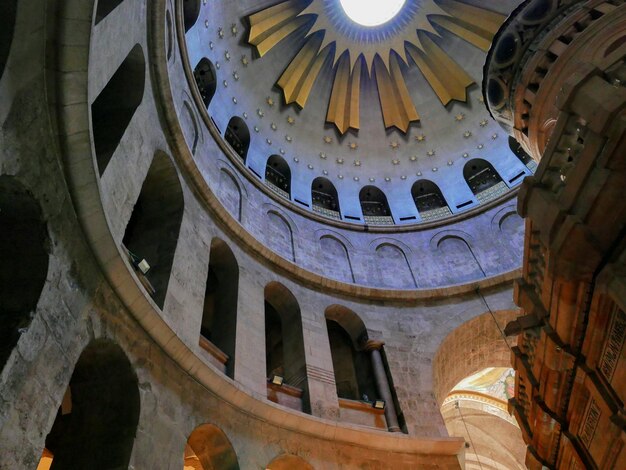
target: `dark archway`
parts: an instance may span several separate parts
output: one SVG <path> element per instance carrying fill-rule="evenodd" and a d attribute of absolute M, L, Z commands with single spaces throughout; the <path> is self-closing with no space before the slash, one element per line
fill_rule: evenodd
<path fill-rule="evenodd" d="M 119 346 L 108 340 L 95 340 L 82 353 L 76 365 L 64 399 L 52 428 L 46 439 L 46 448 L 53 456 L 51 470 L 72 470 L 80 468 L 103 470 L 128 468 L 130 460 L 140 412 L 140 399 L 137 377 L 125 353 Z"/>
<path fill-rule="evenodd" d="M 138 43 L 133 48 L 95 100 L 91 106 L 92 127 L 97 164 L 101 177 L 104 173 L 106 168 L 126 131 L 130 122 L 143 99 L 145 84 L 145 59 L 142 47 Z"/>
<path fill-rule="evenodd" d="M 471 190 L 480 202 L 485 202 L 498 196 L 507 190 L 507 187 L 500 176 L 491 164 L 485 160 L 481 159 L 472 159 L 465 164 L 463 171 L 463 175 L 467 183 Z"/>
<path fill-rule="evenodd" d="M 2 237 L 0 250 L 0 372 L 4 366 L 20 337 L 21 331 L 29 326 L 34 315 L 47 276 L 49 260 L 47 249 L 48 241 L 46 226 L 38 203 L 22 184 L 13 177 L 2 175 L 0 179 L 0 230 Z"/>
<path fill-rule="evenodd" d="M 389 206 L 386 196 L 379 188 L 370 185 L 362 188 L 359 195 L 359 199 L 366 224 L 381 225 L 393 225 L 394 221 Z"/>
<path fill-rule="evenodd" d="M 185 33 L 189 31 L 196 23 L 200 14 L 201 4 L 201 0 L 183 0 L 183 18 Z"/>
<path fill-rule="evenodd" d="M 367 332 L 363 323 L 356 313 L 342 306 L 335 305 L 326 309 L 325 315 L 329 338 L 338 397 L 353 400 L 363 400 L 365 395 L 371 400 L 375 399 L 378 395 L 370 358 L 368 354 L 363 348 L 368 338 Z"/>
<path fill-rule="evenodd" d="M 313 180 L 311 188 L 312 196 L 312 203 L 314 211 L 336 219 L 341 219 L 341 213 L 337 190 L 329 179 L 322 177 L 318 177 Z"/>
<path fill-rule="evenodd" d="M 268 158 L 265 173 L 265 181 L 267 186 L 275 192 L 286 199 L 290 199 L 291 195 L 291 170 L 285 159 L 278 155 L 273 155 Z"/>
<path fill-rule="evenodd" d="M 431 181 L 422 179 L 415 182 L 412 187 L 411 194 L 421 218 L 424 221 L 433 220 L 452 215 L 449 207 L 438 186 Z"/>
<path fill-rule="evenodd" d="M 513 136 L 509 136 L 508 141 L 511 152 L 526 166 L 530 168 L 536 168 L 536 163 L 533 159 L 524 149 L 517 141 Z"/>
<path fill-rule="evenodd" d="M 17 8 L 17 0 L 3 0 L 0 5 L 0 79 L 2 78 L 11 48 L 14 32 Z"/>
<path fill-rule="evenodd" d="M 130 260 L 144 286 L 152 296 L 158 307 L 163 308 L 178 239 L 184 208 L 184 202 L 181 185 L 175 168 L 170 158 L 162 152 L 158 152 L 154 157 L 129 221 L 123 239 L 123 244 L 129 251 Z M 149 264 L 149 270 L 145 272 L 145 265 L 140 263 L 143 259 Z"/>
<path fill-rule="evenodd" d="M 194 77 L 205 107 L 208 107 L 216 91 L 217 83 L 217 76 L 215 66 L 210 60 L 205 57 L 200 60 L 194 71 Z"/>
<path fill-rule="evenodd" d="M 201 329 L 201 336 L 209 341 L 227 355 L 228 359 L 224 365 L 227 376 L 233 377 L 234 371 L 238 298 L 239 290 L 239 268 L 236 258 L 227 244 L 220 239 L 214 238 L 211 243 L 208 274 L 207 278 Z"/>
<path fill-rule="evenodd" d="M 266 347 L 266 370 L 268 379 L 275 375 L 284 377 L 284 383 L 302 390 L 301 410 L 310 413 L 310 405 L 308 395 L 308 383 L 306 366 L 304 340 L 300 307 L 296 298 L 286 287 L 279 283 L 273 282 L 265 286 L 265 325 Z M 279 403 L 291 404 L 291 400 L 287 398 L 284 402 L 276 398 Z M 272 390 L 271 385 L 267 395 L 272 398 Z"/>
<path fill-rule="evenodd" d="M 98 0 L 96 12 L 95 17 L 95 24 L 97 24 L 101 21 L 110 13 L 122 3 L 123 3 L 123 0 Z"/>
<path fill-rule="evenodd" d="M 230 441 L 223 431 L 216 426 L 209 424 L 203 424 L 195 429 L 191 434 L 188 439 L 184 453 L 184 467 L 199 470 L 239 470 L 240 468 L 236 453 Z"/>
<path fill-rule="evenodd" d="M 237 116 L 230 118 L 225 134 L 225 140 L 242 159 L 245 164 L 250 143 L 250 133 L 247 125 L 243 119 Z"/>

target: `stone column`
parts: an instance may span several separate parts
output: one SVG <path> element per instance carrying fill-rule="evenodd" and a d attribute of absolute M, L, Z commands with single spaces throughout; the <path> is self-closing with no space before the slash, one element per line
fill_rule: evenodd
<path fill-rule="evenodd" d="M 381 353 L 381 349 L 384 345 L 384 341 L 368 340 L 365 345 L 364 349 L 371 353 L 371 360 L 378 391 L 381 397 L 385 402 L 385 415 L 387 422 L 389 432 L 401 432 L 398 421 L 394 402 L 388 379 L 383 362 Z"/>

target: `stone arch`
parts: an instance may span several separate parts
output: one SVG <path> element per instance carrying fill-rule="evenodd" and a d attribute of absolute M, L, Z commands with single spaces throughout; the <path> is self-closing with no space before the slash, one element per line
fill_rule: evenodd
<path fill-rule="evenodd" d="M 453 232 L 446 231 L 440 236 L 436 244 L 437 249 L 443 256 L 448 267 L 447 271 L 450 283 L 461 283 L 485 277 L 487 277 L 471 246 L 464 236 L 458 235 Z"/>
<path fill-rule="evenodd" d="M 265 182 L 268 187 L 286 199 L 291 199 L 291 171 L 287 161 L 279 155 L 271 155 L 267 160 L 265 172 Z"/>
<path fill-rule="evenodd" d="M 310 412 L 306 359 L 301 312 L 299 304 L 292 292 L 279 282 L 270 282 L 264 289 L 266 353 L 266 370 L 268 379 L 275 375 L 284 377 L 284 383 L 302 390 L 299 411 Z M 298 409 L 298 403 L 291 399 L 281 400 L 282 395 L 270 387 L 268 391 L 268 398 L 279 403 Z"/>
<path fill-rule="evenodd" d="M 187 441 L 184 453 L 184 464 L 185 468 L 189 467 L 198 470 L 239 470 L 240 468 L 236 453 L 230 441 L 224 432 L 216 426 L 211 424 L 204 424 L 197 427 L 190 435 Z"/>
<path fill-rule="evenodd" d="M 39 204 L 26 188 L 14 177 L 4 175 L 0 177 L 0 224 L 2 235 L 0 250 L 0 373 L 20 338 L 21 331 L 29 326 L 39 301 L 47 276 L 49 262 L 47 229 Z"/>
<path fill-rule="evenodd" d="M 463 379 L 487 367 L 510 367 L 511 362 L 509 346 L 514 346 L 516 341 L 515 337 L 507 337 L 508 346 L 501 333 L 508 322 L 516 319 L 520 315 L 518 310 L 501 310 L 493 313 L 486 312 L 462 324 L 447 335 L 438 348 L 433 361 L 433 376 L 435 397 L 439 406 L 453 387 Z M 494 317 L 498 323 L 494 322 Z"/>
<path fill-rule="evenodd" d="M 183 22 L 186 33 L 195 25 L 198 19 L 200 13 L 201 5 L 201 0 L 183 0 Z"/>
<path fill-rule="evenodd" d="M 363 349 L 368 339 L 368 335 L 365 325 L 360 317 L 353 311 L 344 306 L 338 305 L 331 305 L 326 309 L 325 314 L 338 398 L 361 400 L 364 394 L 373 399 L 377 396 L 377 390 L 372 371 L 371 361 L 367 352 Z"/>
<path fill-rule="evenodd" d="M 222 363 L 224 372 L 232 378 L 234 374 L 238 295 L 239 291 L 239 265 L 230 247 L 222 240 L 218 238 L 213 238 L 210 249 L 209 266 L 207 277 L 203 307 L 203 313 L 201 325 L 201 337 L 210 342 L 226 355 L 226 358 L 218 354 L 215 355 L 216 359 Z"/>
<path fill-rule="evenodd" d="M 295 262 L 295 250 L 292 226 L 283 215 L 274 210 L 269 210 L 267 213 L 267 225 L 268 229 L 266 233 L 266 240 L 267 244 L 270 248 L 289 260 Z"/>
<path fill-rule="evenodd" d="M 433 181 L 423 179 L 415 182 L 411 189 L 411 195 L 420 216 L 424 221 L 437 219 L 451 214 L 448 204 L 438 186 Z"/>
<path fill-rule="evenodd" d="M 336 188 L 332 182 L 328 179 L 323 177 L 318 177 L 313 180 L 311 187 L 312 197 L 312 206 L 314 211 L 334 218 L 341 219 L 341 213 L 338 195 Z"/>
<path fill-rule="evenodd" d="M 133 447 L 140 411 L 140 399 L 137 377 L 130 362 L 122 349 L 110 340 L 100 339 L 91 342 L 83 351 L 76 365 L 63 401 L 51 430 L 46 439 L 46 448 L 52 456 L 52 469 L 69 469 L 86 468 L 95 469 L 128 468 Z"/>
<path fill-rule="evenodd" d="M 183 104 L 181 122 L 184 136 L 192 155 L 195 155 L 200 138 L 200 130 L 198 124 L 198 120 L 192 107 L 188 101 L 184 99 Z"/>
<path fill-rule="evenodd" d="M 155 154 L 124 234 L 123 244 L 129 252 L 130 260 L 144 286 L 152 296 L 158 307 L 162 309 L 165 299 L 184 210 L 184 198 L 176 168 L 168 155 L 160 151 Z M 144 274 L 141 263 L 143 259 L 149 264 L 149 271 Z"/>
<path fill-rule="evenodd" d="M 92 130 L 97 163 L 100 174 L 102 176 L 109 162 L 120 143 L 136 111 L 143 99 L 145 84 L 145 58 L 142 46 L 136 43 L 109 81 L 91 105 Z"/>
<path fill-rule="evenodd" d="M 313 466 L 300 457 L 293 455 L 288 454 L 284 454 L 276 457 L 266 466 L 266 470 L 314 470 Z"/>
<path fill-rule="evenodd" d="M 222 203 L 231 214 L 240 222 L 242 217 L 242 192 L 237 178 L 228 170 L 224 168 L 220 168 L 220 178 L 219 187 L 221 195 L 220 199 Z"/>
<path fill-rule="evenodd" d="M 97 24 L 101 21 L 110 13 L 121 4 L 125 0 L 97 0 L 97 6 L 95 14 L 95 24 Z"/>
<path fill-rule="evenodd" d="M 383 242 L 378 245 L 375 250 L 377 261 L 377 266 L 381 285 L 392 288 L 399 288 L 403 289 L 410 288 L 416 288 L 417 284 L 405 251 L 393 242 Z"/>
<path fill-rule="evenodd" d="M 328 271 L 328 276 L 346 282 L 350 282 L 354 283 L 355 279 L 352 265 L 349 253 L 345 244 L 340 240 L 334 236 L 330 235 L 323 235 L 320 239 L 320 247 L 323 260 L 323 269 Z"/>
<path fill-rule="evenodd" d="M 509 208 L 509 210 L 503 211 L 504 213 L 500 215 L 498 222 L 498 229 L 506 238 L 509 246 L 523 248 L 524 244 L 525 226 L 523 219 L 520 217 L 515 208 Z"/>
<path fill-rule="evenodd" d="M 17 0 L 4 0 L 0 6 L 0 79 L 2 78 L 9 55 L 14 33 L 17 8 Z"/>
<path fill-rule="evenodd" d="M 490 163 L 483 159 L 477 158 L 469 161 L 464 165 L 463 174 L 465 180 L 473 194 L 482 202 L 492 198 L 491 193 L 493 189 L 505 185 L 500 175 Z"/>
<path fill-rule="evenodd" d="M 251 139 L 249 128 L 243 119 L 239 116 L 235 116 L 230 119 L 225 132 L 225 140 L 230 146 L 242 159 L 245 164 Z"/>
<path fill-rule="evenodd" d="M 369 185 L 362 188 L 359 194 L 359 198 L 362 210 L 366 223 L 378 225 L 393 225 L 394 223 L 393 217 L 389 206 L 387 198 L 383 191 L 375 186 Z"/>
<path fill-rule="evenodd" d="M 214 65 L 208 58 L 203 57 L 196 66 L 194 70 L 194 75 L 195 81 L 205 106 L 207 109 L 209 107 L 210 103 L 214 96 L 217 88 L 217 73 Z"/>

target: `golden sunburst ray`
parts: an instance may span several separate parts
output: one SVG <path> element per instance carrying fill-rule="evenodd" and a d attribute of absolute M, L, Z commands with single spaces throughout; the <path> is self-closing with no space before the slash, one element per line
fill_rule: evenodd
<path fill-rule="evenodd" d="M 285 102 L 304 107 L 314 83 L 330 55 L 334 79 L 326 117 L 327 122 L 334 124 L 341 134 L 359 127 L 361 71 L 364 67 L 368 76 L 376 80 L 385 127 L 396 127 L 406 133 L 411 122 L 419 120 L 419 116 L 410 97 L 402 72 L 401 63 L 411 66 L 410 57 L 445 107 L 452 100 L 467 101 L 467 87 L 475 81 L 433 39 L 440 35 L 437 26 L 484 50 L 488 49 L 493 36 L 505 18 L 501 14 L 457 0 L 408 0 L 400 14 L 387 25 L 375 28 L 363 28 L 346 19 L 338 0 L 286 0 L 266 8 L 249 16 L 250 29 L 248 42 L 255 46 L 260 56 L 264 55 L 280 42 L 301 28 L 306 30 L 304 43 L 276 84 L 283 90 Z"/>

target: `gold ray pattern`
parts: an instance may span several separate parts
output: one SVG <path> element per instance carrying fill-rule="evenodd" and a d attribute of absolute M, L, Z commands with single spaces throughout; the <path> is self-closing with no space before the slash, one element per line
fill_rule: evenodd
<path fill-rule="evenodd" d="M 331 48 L 326 46 L 321 52 L 320 49 L 321 39 L 320 35 L 310 37 L 279 79 L 277 84 L 283 91 L 285 102 L 288 104 L 295 102 L 302 108 L 305 106 L 314 83 Z"/>
<path fill-rule="evenodd" d="M 349 27 L 342 29 L 337 26 L 337 14 L 329 11 L 329 3 L 324 0 L 287 0 L 264 9 L 249 16 L 250 31 L 248 41 L 263 56 L 279 43 L 300 28 L 308 28 L 304 44 L 279 79 L 277 85 L 283 90 L 285 102 L 304 107 L 315 82 L 327 60 L 333 65 L 334 79 L 326 118 L 342 135 L 350 129 L 359 130 L 360 92 L 362 68 L 376 80 L 385 127 L 395 127 L 406 133 L 411 123 L 419 120 L 419 115 L 411 98 L 402 71 L 401 63 L 410 65 L 409 57 L 414 61 L 444 107 L 453 100 L 467 101 L 467 87 L 475 81 L 434 41 L 439 35 L 435 25 L 465 40 L 483 50 L 487 50 L 495 33 L 506 16 L 456 0 L 413 0 L 409 17 L 378 36 L 374 34 L 366 38 L 361 34 L 350 34 Z"/>
<path fill-rule="evenodd" d="M 412 46 L 407 46 L 410 55 L 437 95 L 442 104 L 445 106 L 452 100 L 456 100 L 465 102 L 467 98 L 466 88 L 475 82 L 474 80 L 431 39 L 424 33 L 418 32 L 423 48 L 424 49 L 420 50 Z"/>
<path fill-rule="evenodd" d="M 384 122 L 386 128 L 395 127 L 406 133 L 411 122 L 418 121 L 419 117 L 408 91 L 406 84 L 404 80 L 395 54 L 393 54 L 389 61 L 389 72 L 386 67 L 378 65 L 374 67 L 376 80 L 378 87 L 379 96 Z M 380 64 L 380 58 L 377 58 L 374 62 Z"/>
<path fill-rule="evenodd" d="M 335 125 L 341 134 L 345 134 L 350 128 L 358 130 L 360 126 L 360 84 L 363 58 L 359 58 L 352 69 L 349 51 L 345 51 L 339 61 L 335 75 L 326 120 Z"/>

